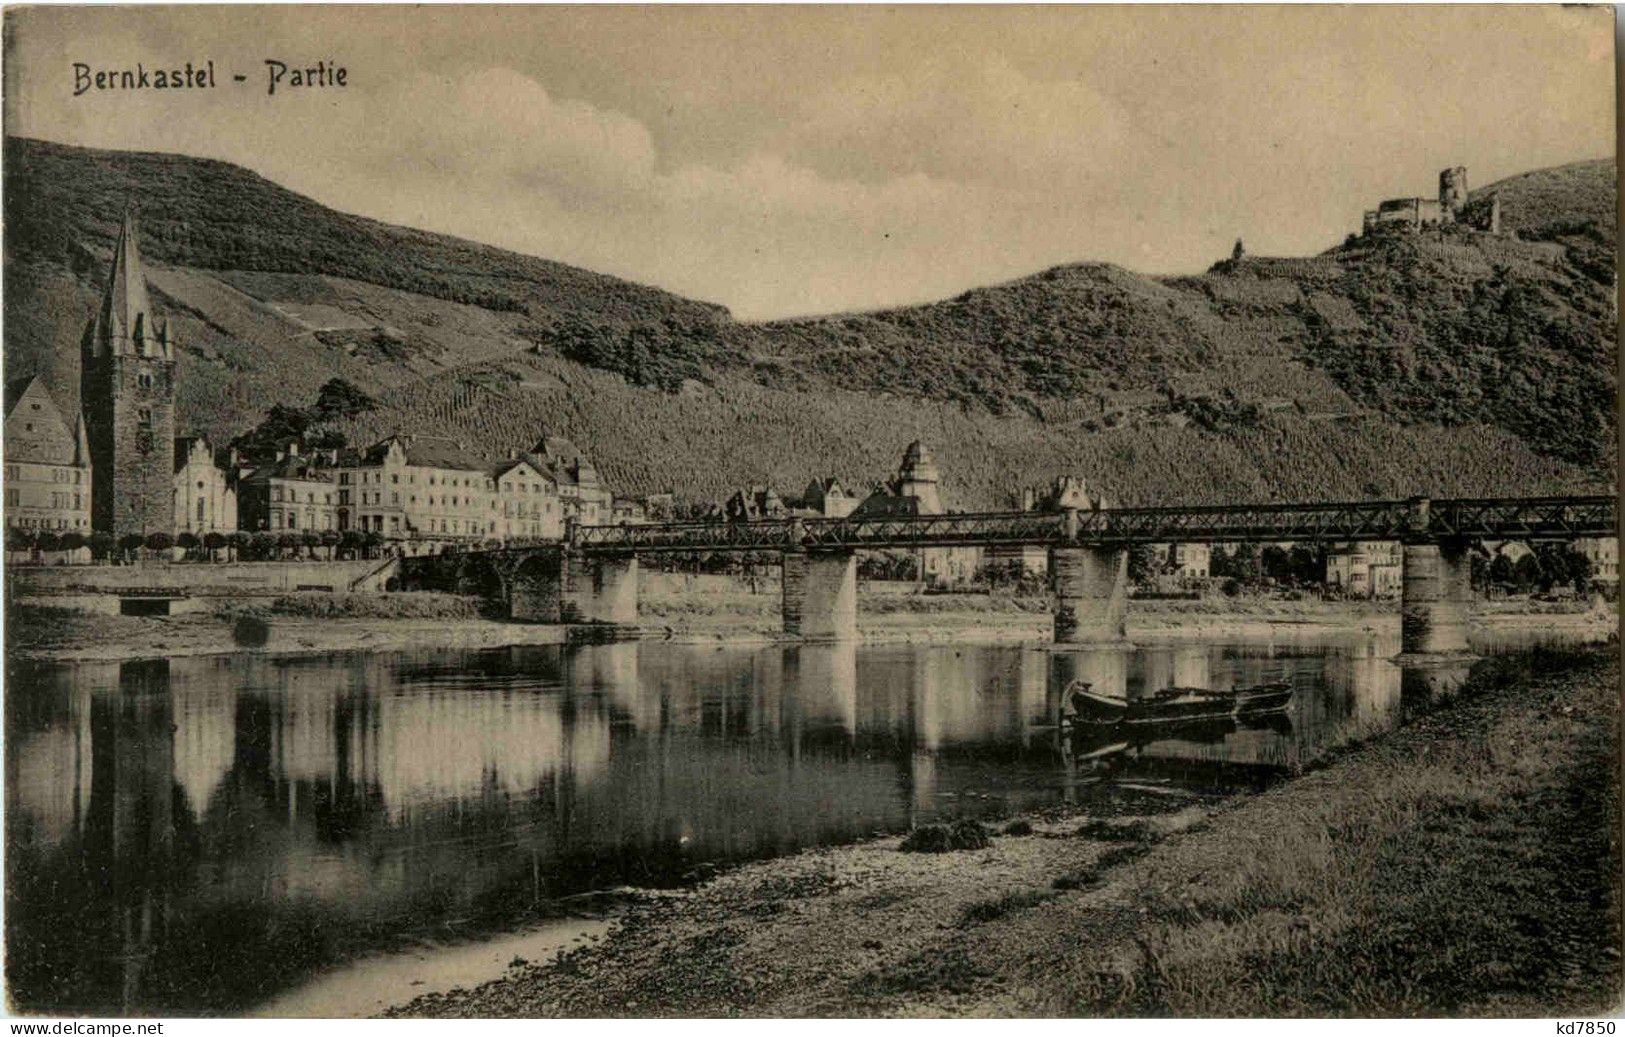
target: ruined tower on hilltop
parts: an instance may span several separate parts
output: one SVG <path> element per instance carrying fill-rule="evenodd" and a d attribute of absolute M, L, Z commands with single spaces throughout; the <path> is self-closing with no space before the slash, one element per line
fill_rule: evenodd
<path fill-rule="evenodd" d="M 81 404 L 88 435 L 92 470 L 91 529 L 121 537 L 128 534 L 173 533 L 172 493 L 176 364 L 167 324 L 152 309 L 138 249 L 135 217 L 127 211 L 114 250 L 108 284 L 102 300 L 85 333 L 81 351 Z"/>
<path fill-rule="evenodd" d="M 1453 222 L 1459 218 L 1468 201 L 1467 170 L 1463 165 L 1442 170 L 1439 174 L 1439 202 L 1441 222 Z"/>

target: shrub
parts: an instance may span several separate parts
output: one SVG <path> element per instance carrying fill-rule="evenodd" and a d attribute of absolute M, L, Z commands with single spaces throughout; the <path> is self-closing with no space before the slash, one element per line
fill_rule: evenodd
<path fill-rule="evenodd" d="M 938 853 L 960 850 L 984 849 L 991 845 L 987 830 L 979 823 L 973 820 L 965 819 L 949 824 L 929 824 L 917 827 L 904 839 L 899 848 L 902 852 Z"/>

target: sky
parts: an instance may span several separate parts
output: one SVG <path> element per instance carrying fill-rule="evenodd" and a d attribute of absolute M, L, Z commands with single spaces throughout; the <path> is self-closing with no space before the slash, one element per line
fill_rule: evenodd
<path fill-rule="evenodd" d="M 1436 194 L 1439 169 L 1464 164 L 1474 187 L 1520 171 L 1614 154 L 1613 12 L 1610 8 L 1536 7 L 284 7 L 10 8 L 5 15 L 5 132 L 94 147 L 175 152 L 230 161 L 340 210 L 495 244 L 724 304 L 743 320 L 825 313 L 937 299 L 1067 262 L 1109 261 L 1146 273 L 1193 273 L 1228 255 L 1238 237 L 1252 254 L 1303 255 L 1335 245 L 1380 198 Z M 173 67 L 215 61 L 215 89 L 73 92 L 75 61 L 100 69 Z M 300 68 L 328 61 L 346 69 L 345 86 L 267 89 L 267 59 Z"/>

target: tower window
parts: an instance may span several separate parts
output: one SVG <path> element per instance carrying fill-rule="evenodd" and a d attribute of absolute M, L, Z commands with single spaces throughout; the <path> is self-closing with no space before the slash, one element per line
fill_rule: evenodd
<path fill-rule="evenodd" d="M 138 383 L 141 387 L 148 388 L 152 387 L 153 383 L 153 376 L 149 373 L 140 373 L 138 376 Z"/>

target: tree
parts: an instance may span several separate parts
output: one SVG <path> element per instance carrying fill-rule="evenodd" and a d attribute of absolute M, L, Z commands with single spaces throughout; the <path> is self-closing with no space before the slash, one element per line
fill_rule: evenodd
<path fill-rule="evenodd" d="M 254 560 L 262 561 L 270 559 L 276 547 L 277 541 L 276 537 L 268 531 L 257 531 L 251 534 L 248 546 L 250 552 Z"/>
<path fill-rule="evenodd" d="M 60 549 L 70 551 L 76 551 L 86 546 L 87 538 L 81 533 L 77 531 L 69 531 L 61 535 L 59 542 Z"/>
<path fill-rule="evenodd" d="M 1534 554 L 1530 553 L 1523 556 L 1513 565 L 1513 584 L 1520 592 L 1525 592 L 1532 588 L 1540 581 L 1542 574 L 1540 566 Z"/>
<path fill-rule="evenodd" d="M 55 551 L 59 548 L 60 540 L 59 536 L 56 532 L 49 530 L 42 530 L 37 535 L 35 541 L 36 548 L 43 552 Z"/>
<path fill-rule="evenodd" d="M 313 418 L 318 421 L 326 421 L 338 418 L 347 418 L 374 409 L 376 401 L 347 380 L 335 377 L 326 382 L 319 390 L 313 410 Z"/>
<path fill-rule="evenodd" d="M 1290 554 L 1286 549 L 1274 544 L 1264 546 L 1259 558 L 1260 570 L 1263 576 L 1283 584 L 1293 582 L 1293 573 Z"/>
<path fill-rule="evenodd" d="M 210 559 L 215 558 L 221 549 L 227 547 L 230 541 L 227 535 L 218 531 L 208 531 L 202 539 L 202 544 Z"/>
<path fill-rule="evenodd" d="M 1312 547 L 1301 544 L 1292 547 L 1292 575 L 1300 587 L 1316 587 L 1326 582 L 1326 544 L 1317 544 Z"/>
<path fill-rule="evenodd" d="M 118 538 L 117 545 L 123 555 L 128 559 L 141 548 L 144 538 L 138 533 L 128 533 Z"/>
<path fill-rule="evenodd" d="M 33 532 L 15 526 L 7 528 L 5 536 L 7 550 L 14 552 L 30 551 L 34 548 L 35 538 Z"/>
<path fill-rule="evenodd" d="M 286 558 L 291 554 L 297 551 L 303 540 L 301 532 L 289 530 L 277 535 L 275 541 L 278 558 Z"/>
<path fill-rule="evenodd" d="M 1498 553 L 1490 560 L 1489 571 L 1489 580 L 1492 586 L 1509 587 L 1514 582 L 1514 564 L 1509 556 L 1503 553 Z"/>
<path fill-rule="evenodd" d="M 251 534 L 246 531 L 237 530 L 230 533 L 227 537 L 229 552 L 232 560 L 241 560 L 244 549 L 249 547 L 252 540 Z"/>
<path fill-rule="evenodd" d="M 175 536 L 175 544 L 184 550 L 188 558 L 193 558 L 203 543 L 197 535 L 187 531 Z"/>
<path fill-rule="evenodd" d="M 146 547 L 155 552 L 163 552 L 175 546 L 175 538 L 169 533 L 162 531 L 156 531 L 147 535 L 144 542 Z"/>
<path fill-rule="evenodd" d="M 360 530 L 352 529 L 347 529 L 340 534 L 340 548 L 349 558 L 358 558 L 366 540 Z"/>
<path fill-rule="evenodd" d="M 116 541 L 111 533 L 104 531 L 93 531 L 88 539 L 93 559 L 106 560 L 116 546 Z"/>
<path fill-rule="evenodd" d="M 342 538 L 340 533 L 335 530 L 330 529 L 320 532 L 320 544 L 327 548 L 326 559 L 332 561 L 335 556 L 335 551 Z"/>
<path fill-rule="evenodd" d="M 1142 586 L 1150 582 L 1162 568 L 1162 560 L 1157 551 L 1147 544 L 1133 544 L 1128 550 L 1127 575 L 1130 582 Z"/>
<path fill-rule="evenodd" d="M 1572 545 L 1569 545 L 1565 555 L 1568 581 L 1572 584 L 1577 595 L 1585 595 L 1589 589 L 1595 569 L 1591 559 Z"/>

